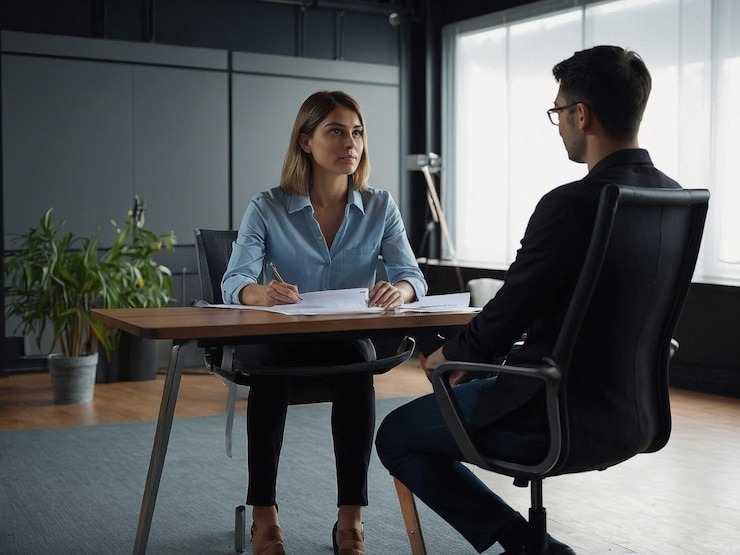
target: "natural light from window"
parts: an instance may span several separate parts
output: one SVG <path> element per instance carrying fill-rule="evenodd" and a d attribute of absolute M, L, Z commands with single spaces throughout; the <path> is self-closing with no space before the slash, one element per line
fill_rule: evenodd
<path fill-rule="evenodd" d="M 580 2 L 581 6 L 554 13 L 545 13 L 551 1 L 541 2 L 541 16 L 516 20 L 517 10 L 447 26 L 444 31 L 445 74 L 449 80 L 444 93 L 442 185 L 444 203 L 458 259 L 505 270 L 514 259 L 528 219 L 540 197 L 555 186 L 584 177 L 588 168 L 568 160 L 557 129 L 549 123 L 544 111 L 552 106 L 558 89 L 551 72 L 554 64 L 581 49 L 600 44 L 615 44 L 637 51 L 644 59 L 653 77 L 653 88 L 640 132 L 640 145 L 648 149 L 656 166 L 688 188 L 710 188 L 712 199 L 695 281 L 731 284 L 740 284 L 740 167 L 734 159 L 740 150 L 740 41 L 734 38 L 740 25 L 740 2 L 729 0 L 618 0 L 611 2 Z"/>

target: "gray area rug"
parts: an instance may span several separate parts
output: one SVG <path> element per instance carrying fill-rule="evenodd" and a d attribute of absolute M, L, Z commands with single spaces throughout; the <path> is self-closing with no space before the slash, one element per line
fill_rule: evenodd
<path fill-rule="evenodd" d="M 131 554 L 156 423 L 146 422 L 0 433 L 0 554 Z M 224 448 L 224 416 L 178 419 L 174 422 L 147 549 L 151 554 L 234 554 L 234 508 L 245 500 L 246 480 L 245 426 L 242 412 L 234 422 L 234 459 L 227 458 Z M 336 514 L 336 484 L 329 426 L 330 404 L 290 407 L 279 476 L 278 495 L 284 538 L 290 554 L 332 554 L 331 530 Z M 391 555 L 411 553 L 392 480 L 373 452 L 369 481 L 370 504 L 363 513 L 369 555 Z M 476 553 L 460 535 L 419 502 L 425 538 L 430 555 L 466 555 Z M 378 421 L 404 399 L 378 400 Z M 497 545 L 487 553 L 498 553 Z"/>

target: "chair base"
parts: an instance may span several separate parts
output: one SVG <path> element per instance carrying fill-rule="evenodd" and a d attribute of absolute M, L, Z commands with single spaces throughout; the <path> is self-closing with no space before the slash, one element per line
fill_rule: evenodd
<path fill-rule="evenodd" d="M 533 505 L 529 510 L 529 519 L 526 555 L 540 555 L 544 553 L 547 547 L 547 533 L 546 510 L 542 505 L 542 480 L 535 480 L 530 483 Z M 397 493 L 401 510 L 410 544 L 412 555 L 427 555 L 421 524 L 413 493 L 398 479 L 394 478 L 394 483 Z M 520 481 L 517 485 L 526 486 L 526 481 Z"/>
<path fill-rule="evenodd" d="M 245 550 L 246 542 L 246 508 L 243 504 L 235 508 L 235 551 L 242 554 Z"/>
<path fill-rule="evenodd" d="M 547 546 L 547 534 L 546 509 L 543 507 L 539 508 L 529 508 L 528 542 L 527 555 L 539 555 L 544 553 Z"/>

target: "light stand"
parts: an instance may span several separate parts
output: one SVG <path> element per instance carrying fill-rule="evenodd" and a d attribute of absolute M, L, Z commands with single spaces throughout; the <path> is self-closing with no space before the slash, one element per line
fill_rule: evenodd
<path fill-rule="evenodd" d="M 447 224 L 445 215 L 435 186 L 433 174 L 439 173 L 441 166 L 440 155 L 431 152 L 427 154 L 413 155 L 407 156 L 407 169 L 421 171 L 424 176 L 426 185 L 426 195 L 432 219 L 426 223 L 426 227 L 422 241 L 419 254 L 422 255 L 430 236 L 435 226 L 438 224 L 457 275 L 459 291 L 464 291 L 463 281 L 461 271 L 457 262 L 456 251 Z M 422 256 L 419 261 L 428 260 Z"/>

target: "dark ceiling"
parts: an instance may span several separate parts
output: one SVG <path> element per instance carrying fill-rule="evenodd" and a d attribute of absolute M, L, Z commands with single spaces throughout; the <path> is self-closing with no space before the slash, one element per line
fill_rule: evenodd
<path fill-rule="evenodd" d="M 363 12 L 369 14 L 385 15 L 395 10 L 413 14 L 419 21 L 427 21 L 430 16 L 437 25 L 458 21 L 530 3 L 537 0 L 177 0 L 81 0 L 3 0 L 0 4 L 0 28 L 30 32 L 53 33 L 83 36 L 91 34 L 90 28 L 99 35 L 103 34 L 107 22 L 112 19 L 121 20 L 141 21 L 156 16 L 158 11 L 167 11 L 176 7 L 179 2 L 184 9 L 197 3 L 204 13 L 223 10 L 244 10 L 250 7 L 257 9 L 261 3 L 266 9 L 268 4 L 293 5 L 308 11 L 313 9 Z"/>

